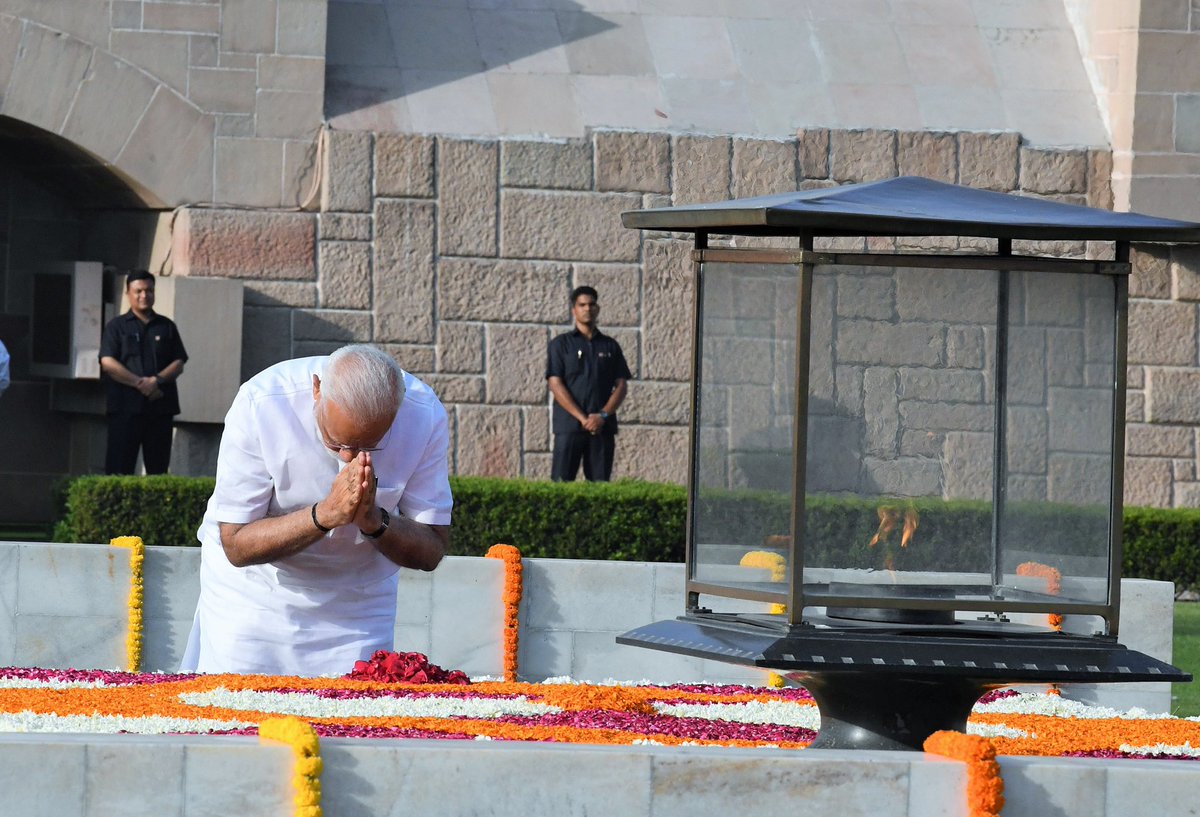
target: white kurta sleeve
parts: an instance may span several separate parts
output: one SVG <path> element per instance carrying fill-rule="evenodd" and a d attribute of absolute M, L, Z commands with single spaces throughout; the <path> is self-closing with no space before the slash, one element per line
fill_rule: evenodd
<path fill-rule="evenodd" d="M 275 486 L 265 463 L 262 449 L 263 431 L 260 427 L 257 404 L 242 389 L 235 399 L 227 415 L 220 445 L 215 489 L 208 514 L 219 522 L 244 524 L 266 517 Z"/>
<path fill-rule="evenodd" d="M 452 498 L 448 477 L 448 456 L 449 438 L 447 413 L 438 402 L 434 407 L 429 437 L 420 460 L 404 488 L 399 504 L 399 510 L 406 516 L 420 523 L 435 525 L 449 525 L 451 521 Z"/>

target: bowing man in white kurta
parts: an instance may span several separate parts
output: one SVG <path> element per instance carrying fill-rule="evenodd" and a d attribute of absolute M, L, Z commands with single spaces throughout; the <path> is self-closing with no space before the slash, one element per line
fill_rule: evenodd
<path fill-rule="evenodd" d="M 433 570 L 448 546 L 452 501 L 448 478 L 448 432 L 446 411 L 431 389 L 373 346 L 351 346 L 329 356 L 284 361 L 263 371 L 242 386 L 227 416 L 219 452 L 216 485 L 198 534 L 202 547 L 200 598 L 182 665 L 182 671 L 340 676 L 351 671 L 355 661 L 393 646 L 399 567 Z"/>

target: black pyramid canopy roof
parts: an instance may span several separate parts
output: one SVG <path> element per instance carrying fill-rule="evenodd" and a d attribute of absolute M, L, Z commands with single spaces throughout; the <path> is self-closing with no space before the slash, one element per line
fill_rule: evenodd
<path fill-rule="evenodd" d="M 974 236 L 1044 240 L 1090 240 L 1200 243 L 1200 224 L 1134 213 L 1122 213 L 1018 195 L 981 190 L 910 176 L 875 182 L 710 203 L 623 212 L 622 224 L 631 228 L 737 235 L 789 236 L 805 233 L 816 235 L 907 235 Z"/>

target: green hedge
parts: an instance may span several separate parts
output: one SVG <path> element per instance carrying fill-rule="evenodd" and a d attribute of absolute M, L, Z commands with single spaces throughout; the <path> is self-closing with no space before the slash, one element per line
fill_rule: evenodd
<path fill-rule="evenodd" d="M 528 557 L 654 561 L 683 561 L 686 496 L 682 487 L 633 481 L 559 483 L 451 476 L 455 505 L 451 554 L 480 555 L 498 541 L 515 545 Z M 136 534 L 150 545 L 197 545 L 195 535 L 214 484 L 212 478 L 87 476 L 74 480 L 65 491 L 65 508 L 54 534 L 54 541 L 106 542 L 114 536 Z M 1200 587 L 1200 509 L 1125 508 L 1123 575 L 1171 581 L 1180 589 Z M 896 568 L 921 569 L 932 554 L 941 570 L 975 570 L 990 563 L 990 504 L 984 502 L 920 499 L 911 503 L 921 516 L 916 541 L 926 547 L 898 550 L 899 531 L 890 537 Z M 808 499 L 809 563 L 854 567 L 880 567 L 881 550 L 866 547 L 878 524 L 878 500 L 815 496 Z M 1102 512 L 1044 503 L 1009 505 L 1008 531 L 1016 531 L 1050 562 L 1052 556 L 1095 555 L 1105 527 Z M 787 533 L 789 510 L 784 496 L 774 492 L 708 492 L 698 510 L 708 530 L 724 531 L 732 541 L 759 542 L 769 535 Z"/>
<path fill-rule="evenodd" d="M 642 561 L 682 561 L 684 557 L 683 509 L 687 500 L 682 487 L 634 481 L 557 483 L 468 477 L 450 477 L 455 503 L 451 554 L 482 555 L 493 544 L 501 542 L 517 545 L 525 556 L 589 559 L 618 559 Z M 197 546 L 196 533 L 214 485 L 213 478 L 90 476 L 76 478 L 67 489 L 62 519 L 56 524 L 53 539 L 59 542 L 106 542 L 119 535 L 139 535 L 147 545 Z"/>

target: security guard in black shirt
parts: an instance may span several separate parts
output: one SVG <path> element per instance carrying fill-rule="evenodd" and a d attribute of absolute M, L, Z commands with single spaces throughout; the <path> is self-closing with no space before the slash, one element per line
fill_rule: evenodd
<path fill-rule="evenodd" d="M 625 397 L 631 375 L 619 344 L 612 338 L 600 332 L 596 325 L 599 309 L 596 289 L 582 285 L 571 292 L 571 300 L 575 329 L 553 339 L 548 346 L 546 374 L 550 390 L 554 398 L 553 419 L 554 444 L 551 477 L 556 481 L 574 481 L 582 460 L 585 478 L 591 481 L 608 481 L 611 477 L 618 427 L 616 412 Z"/>
<path fill-rule="evenodd" d="M 154 312 L 155 278 L 146 270 L 134 270 L 127 275 L 125 287 L 131 310 L 113 319 L 104 328 L 100 350 L 100 363 L 105 382 L 108 431 L 105 470 L 107 474 L 133 474 L 140 447 L 147 475 L 167 473 L 170 457 L 174 416 L 180 412 L 176 381 L 182 373 L 187 354 L 174 321 Z"/>

